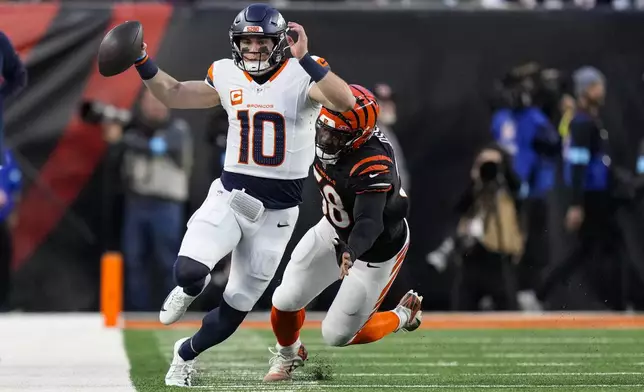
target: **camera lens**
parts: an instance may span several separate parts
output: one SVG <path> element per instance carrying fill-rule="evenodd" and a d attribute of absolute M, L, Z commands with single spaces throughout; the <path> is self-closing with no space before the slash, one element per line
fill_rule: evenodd
<path fill-rule="evenodd" d="M 494 162 L 489 161 L 484 163 L 480 166 L 479 172 L 482 182 L 489 182 L 495 180 L 497 176 L 498 172 L 498 165 Z"/>

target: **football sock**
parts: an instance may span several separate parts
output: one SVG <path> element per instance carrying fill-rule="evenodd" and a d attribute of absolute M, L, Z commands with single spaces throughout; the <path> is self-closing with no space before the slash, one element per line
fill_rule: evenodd
<path fill-rule="evenodd" d="M 174 274 L 177 286 L 182 287 L 185 293 L 191 296 L 196 296 L 200 294 L 206 283 L 206 279 L 210 273 L 210 269 L 202 263 L 184 256 L 179 256 L 174 265 Z"/>
<path fill-rule="evenodd" d="M 224 341 L 235 332 L 244 319 L 248 312 L 242 312 L 233 308 L 222 299 L 220 306 L 209 312 L 203 319 L 201 328 L 195 334 L 191 339 L 185 341 L 179 349 L 179 354 L 183 360 L 192 360 L 200 353 Z"/>
<path fill-rule="evenodd" d="M 299 338 L 299 332 L 303 325 L 305 318 L 305 309 L 300 309 L 299 311 L 291 312 L 281 311 L 272 306 L 271 315 L 271 324 L 274 333 L 280 346 L 284 347 L 288 347 L 296 343 Z"/>
<path fill-rule="evenodd" d="M 378 312 L 370 319 L 352 340 L 349 345 L 365 344 L 377 341 L 381 339 L 385 336 L 394 332 L 400 326 L 400 319 L 394 311 L 387 311 L 385 312 Z"/>

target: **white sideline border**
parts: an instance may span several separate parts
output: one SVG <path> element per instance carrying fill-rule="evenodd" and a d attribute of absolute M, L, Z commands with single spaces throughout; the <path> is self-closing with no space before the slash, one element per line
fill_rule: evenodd
<path fill-rule="evenodd" d="M 129 376 L 130 365 L 124 348 L 122 330 L 118 328 L 105 328 L 100 313 L 59 313 L 43 314 L 21 313 L 5 313 L 0 316 L 0 391 L 29 391 L 50 392 L 93 391 L 130 392 L 135 391 Z"/>

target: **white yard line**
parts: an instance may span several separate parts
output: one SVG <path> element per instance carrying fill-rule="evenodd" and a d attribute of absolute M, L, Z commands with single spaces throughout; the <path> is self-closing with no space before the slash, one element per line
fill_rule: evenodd
<path fill-rule="evenodd" d="M 644 372 L 540 372 L 518 373 L 489 373 L 458 373 L 458 376 L 475 377 L 522 377 L 526 376 L 531 377 L 554 376 L 584 376 L 588 377 L 609 376 L 639 376 L 644 375 Z M 350 378 L 367 377 L 435 377 L 439 376 L 443 377 L 447 373 L 407 372 L 405 373 L 332 373 L 332 378 L 342 378 L 346 377 Z M 262 376 L 263 378 L 264 373 L 250 370 L 238 371 L 245 376 Z M 221 380 L 226 381 L 236 379 L 229 374 L 226 374 Z"/>
<path fill-rule="evenodd" d="M 419 339 L 401 339 L 395 343 L 400 344 L 410 344 L 415 345 L 420 342 L 424 343 L 439 344 L 483 344 L 521 345 L 545 345 L 576 344 L 590 345 L 601 344 L 637 344 L 642 345 L 643 339 L 619 337 L 592 337 L 576 338 L 558 337 L 546 338 L 496 337 L 483 337 L 475 338 L 465 337 L 461 338 L 457 337 L 429 337 L 431 338 L 424 337 Z"/>
<path fill-rule="evenodd" d="M 44 392 L 95 391 L 130 392 L 135 390 L 129 378 L 129 363 L 124 349 L 121 329 L 105 329 L 99 314 L 7 314 L 0 317 L 0 391 L 35 391 Z"/>
<path fill-rule="evenodd" d="M 644 357 L 644 353 L 584 353 L 562 352 L 545 353 L 541 352 L 542 353 L 486 353 L 482 355 L 485 358 L 639 358 Z"/>
<path fill-rule="evenodd" d="M 456 345 L 479 345 L 492 348 L 495 345 L 509 346 L 524 345 L 530 346 L 537 345 L 602 345 L 625 344 L 639 345 L 644 348 L 643 339 L 627 338 L 456 338 L 452 337 L 446 338 L 430 338 L 424 337 L 420 339 L 399 339 L 391 338 L 386 341 L 388 343 L 405 346 L 410 345 L 417 346 L 422 345 L 433 346 Z M 249 347 L 248 345 L 239 343 L 225 343 L 216 349 L 223 352 L 232 352 L 241 350 L 246 351 L 260 351 L 267 349 L 261 346 Z M 307 343 L 307 339 L 303 338 L 303 342 L 308 349 L 313 350 L 329 350 L 329 346 L 312 339 L 315 343 Z M 236 333 L 238 333 L 245 330 L 241 330 Z"/>
<path fill-rule="evenodd" d="M 518 363 L 514 362 L 461 362 L 453 361 L 423 362 L 411 362 L 407 363 L 397 362 L 384 362 L 380 361 L 366 362 L 361 361 L 352 366 L 355 367 L 369 367 L 373 366 L 390 367 L 512 367 L 516 366 L 527 367 L 574 367 L 587 365 L 583 363 L 566 363 L 556 362 L 530 363 L 522 362 Z M 224 369 L 228 368 L 233 369 L 250 369 L 263 368 L 268 369 L 268 365 L 263 363 L 259 363 L 255 361 L 242 362 L 230 361 L 221 361 L 203 360 L 201 363 L 203 367 L 207 369 L 211 368 Z M 217 358 L 221 360 L 225 358 Z"/>
<path fill-rule="evenodd" d="M 475 358 L 640 358 L 644 357 L 644 353 L 612 353 L 582 352 L 514 352 L 495 352 L 473 353 L 448 353 L 432 352 L 426 353 L 418 352 L 414 352 L 409 355 L 415 359 L 423 358 L 427 359 L 434 358 L 452 359 Z M 323 350 L 318 351 L 310 349 L 308 353 L 322 353 L 326 356 L 333 358 L 350 358 L 400 358 L 405 356 L 399 352 L 370 352 L 350 353 L 346 350 L 330 350 L 327 348 Z M 230 349 L 223 350 L 219 348 L 211 349 L 215 352 L 225 353 L 226 357 L 233 360 L 243 358 L 247 358 L 263 351 L 269 356 L 267 346 L 265 343 L 262 351 L 256 345 L 252 351 L 249 347 L 236 350 Z"/>
<path fill-rule="evenodd" d="M 530 373 L 458 373 L 458 376 L 479 377 L 484 377 L 491 376 L 495 377 L 534 376 L 601 376 L 644 375 L 644 372 L 532 372 Z M 347 377 L 415 377 L 438 376 L 445 376 L 445 373 L 333 373 L 333 376 L 338 378 Z"/>
<path fill-rule="evenodd" d="M 387 384 L 375 384 L 366 385 L 348 384 L 344 385 L 334 384 L 312 384 L 298 383 L 298 385 L 267 386 L 255 384 L 241 385 L 237 384 L 233 385 L 221 385 L 197 386 L 192 388 L 206 388 L 214 390 L 243 390 L 266 391 L 294 391 L 312 389 L 318 389 L 322 390 L 333 389 L 373 389 L 377 388 L 384 389 L 469 389 L 473 388 L 484 389 L 521 389 L 525 388 L 536 389 L 553 389 L 568 390 L 580 388 L 602 388 L 606 389 L 619 388 L 643 388 L 644 384 L 601 384 L 567 385 L 563 384 L 553 385 L 506 384 L 505 385 L 491 384 L 466 385 L 456 384 L 429 384 L 409 385 Z"/>

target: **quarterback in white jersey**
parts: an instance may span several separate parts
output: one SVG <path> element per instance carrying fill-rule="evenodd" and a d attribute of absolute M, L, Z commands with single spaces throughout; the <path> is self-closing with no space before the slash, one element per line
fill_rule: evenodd
<path fill-rule="evenodd" d="M 266 84 L 259 84 L 247 73 L 241 72 L 230 58 L 213 62 L 205 82 L 216 90 L 229 93 L 221 96 L 221 104 L 228 114 L 229 126 L 224 171 L 272 179 L 295 180 L 307 177 L 315 153 L 314 144 L 315 132 L 314 125 L 321 105 L 307 97 L 311 86 L 310 77 L 298 63 L 297 59 L 288 59 L 282 63 Z M 312 56 L 317 62 L 323 60 Z"/>
<path fill-rule="evenodd" d="M 315 154 L 315 122 L 322 105 L 344 111 L 353 107 L 355 99 L 347 83 L 330 71 L 327 62 L 308 53 L 308 40 L 302 26 L 291 22 L 287 23 L 278 11 L 266 4 L 253 4 L 241 11 L 234 20 L 229 32 L 233 58 L 216 61 L 209 68 L 205 81 L 178 81 L 158 68 L 146 54 L 144 43 L 142 55 L 136 62 L 136 68 L 145 84 L 160 101 L 172 108 L 209 108 L 221 104 L 228 114 L 229 124 L 224 170 L 219 178 L 213 182 L 205 201 L 189 220 L 174 269 L 177 283 L 162 305 L 160 320 L 164 325 L 176 322 L 210 281 L 210 272 L 223 257 L 232 252 L 232 257 L 229 279 L 219 306 L 204 317 L 201 329 L 191 337 L 178 340 L 174 345 L 173 360 L 165 378 L 166 385 L 190 386 L 195 360 L 200 353 L 228 338 L 237 328 L 264 292 L 274 275 L 297 221 L 303 186 Z M 286 34 L 288 30 L 297 33 L 297 42 Z M 285 58 L 285 49 L 290 49 L 292 59 Z"/>

